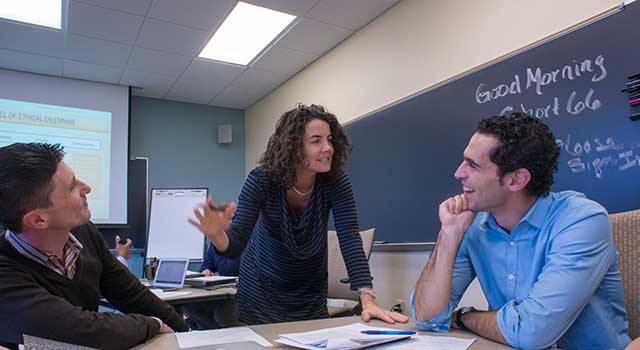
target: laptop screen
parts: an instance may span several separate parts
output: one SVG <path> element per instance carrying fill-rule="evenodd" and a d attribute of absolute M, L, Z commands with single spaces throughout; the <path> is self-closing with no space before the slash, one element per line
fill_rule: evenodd
<path fill-rule="evenodd" d="M 188 259 L 161 259 L 159 263 L 154 282 L 154 285 L 172 287 L 172 286 L 179 287 L 183 286 L 185 276 L 188 264 Z"/>

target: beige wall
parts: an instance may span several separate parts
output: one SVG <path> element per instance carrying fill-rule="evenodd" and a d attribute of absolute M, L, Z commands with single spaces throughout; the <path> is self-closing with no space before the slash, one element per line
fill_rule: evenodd
<path fill-rule="evenodd" d="M 622 0 L 460 0 L 456 1 L 438 0 L 402 0 L 395 6 L 251 107 L 245 112 L 246 158 L 246 172 L 254 168 L 256 160 L 262 152 L 279 116 L 298 102 L 323 104 L 345 122 L 364 115 L 435 84 L 570 27 L 619 4 Z M 375 252 L 370 256 L 375 288 L 383 306 L 388 307 L 397 299 L 408 300 L 408 295 L 428 256 L 428 252 Z M 484 301 L 478 287 L 475 283 L 464 304 L 484 305 Z"/>
<path fill-rule="evenodd" d="M 410 301 L 410 295 L 421 272 L 429 257 L 430 252 L 426 251 L 374 251 L 370 258 L 370 266 L 374 280 L 373 282 L 379 305 L 387 309 L 398 303 L 403 302 L 407 313 L 409 313 Z M 487 309 L 487 302 L 482 292 L 477 279 L 474 280 L 461 300 L 460 305 L 474 306 L 479 309 Z"/>
<path fill-rule="evenodd" d="M 298 102 L 323 104 L 344 122 L 354 119 L 472 68 L 562 30 L 621 3 L 620 0 L 473 0 L 447 1 L 443 0 L 403 0 L 271 93 L 246 111 L 246 171 L 253 169 L 259 156 L 262 152 L 279 116 Z"/>

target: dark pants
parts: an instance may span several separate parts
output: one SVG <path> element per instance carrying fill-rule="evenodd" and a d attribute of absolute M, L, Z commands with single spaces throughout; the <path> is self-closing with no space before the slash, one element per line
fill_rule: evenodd
<path fill-rule="evenodd" d="M 239 326 L 242 324 L 238 321 L 237 312 L 237 303 L 236 299 L 231 299 L 220 302 L 211 302 L 191 303 L 182 305 L 182 311 L 188 318 L 187 322 L 190 328 L 194 330 L 202 330 L 224 328 Z"/>

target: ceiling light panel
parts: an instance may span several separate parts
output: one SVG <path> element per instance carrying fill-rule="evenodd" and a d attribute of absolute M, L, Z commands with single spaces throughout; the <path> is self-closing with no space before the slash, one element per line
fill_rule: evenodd
<path fill-rule="evenodd" d="M 258 6 L 252 5 L 243 2 L 239 2 L 234 8 L 198 56 L 205 58 L 242 65 L 247 65 L 297 17 L 292 15 Z"/>
<path fill-rule="evenodd" d="M 61 29 L 62 17 L 62 0 L 2 0 L 0 8 L 0 17 L 16 21 L 21 22 L 58 29 Z"/>

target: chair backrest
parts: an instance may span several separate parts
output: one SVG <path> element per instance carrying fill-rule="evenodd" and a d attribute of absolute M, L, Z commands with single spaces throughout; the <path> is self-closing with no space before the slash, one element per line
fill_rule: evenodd
<path fill-rule="evenodd" d="M 357 291 L 351 291 L 349 283 L 343 283 L 340 281 L 348 278 L 346 267 L 340 248 L 336 231 L 328 231 L 328 297 L 339 299 L 360 300 Z M 360 233 L 366 258 L 369 259 L 374 240 L 375 228 L 371 228 Z"/>
<path fill-rule="evenodd" d="M 629 319 L 629 334 L 632 339 L 640 336 L 640 302 L 639 298 L 640 294 L 640 210 L 636 210 L 609 215 L 613 226 L 614 240 L 619 253 L 619 264 L 623 282 L 625 295 L 625 307 L 627 311 Z"/>

